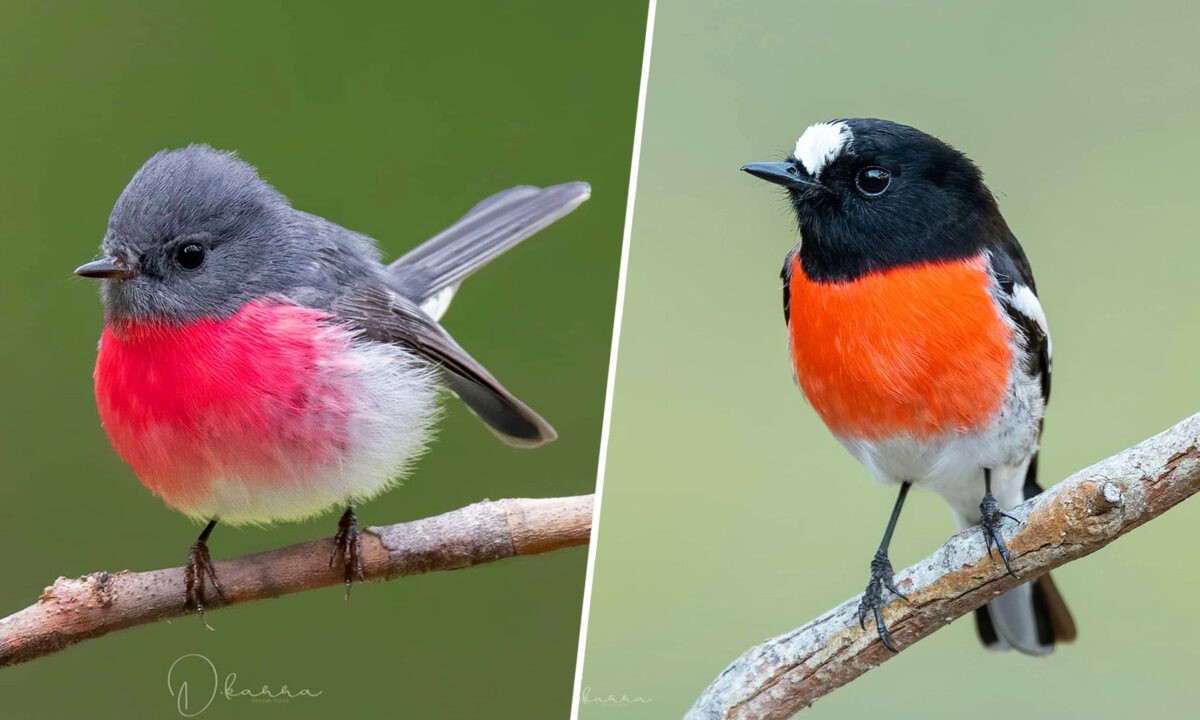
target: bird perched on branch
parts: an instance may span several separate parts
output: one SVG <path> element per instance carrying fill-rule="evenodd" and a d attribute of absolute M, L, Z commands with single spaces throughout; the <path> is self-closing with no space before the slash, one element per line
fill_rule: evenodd
<path fill-rule="evenodd" d="M 438 391 L 444 387 L 464 402 L 502 441 L 517 447 L 536 447 L 556 439 L 555 430 L 471 357 L 438 322 L 462 281 L 491 260 L 573 210 L 590 195 L 587 183 L 572 183 L 546 188 L 516 187 L 487 198 L 443 232 L 386 266 L 371 239 L 295 208 L 234 153 L 197 145 L 155 154 L 138 171 L 115 204 L 102 244 L 103 258 L 77 268 L 77 275 L 101 280 L 105 322 L 95 373 L 95 390 L 102 423 L 115 450 L 150 489 L 172 507 L 207 524 L 189 554 L 184 602 L 202 616 L 209 582 L 221 594 L 206 542 L 218 521 L 234 525 L 298 520 L 335 508 L 345 508 L 329 562 L 341 564 L 347 588 L 363 573 L 355 505 L 391 487 L 423 452 L 438 413 Z"/>
<path fill-rule="evenodd" d="M 885 590 L 903 597 L 895 585 L 887 550 L 908 490 L 914 485 L 935 491 L 949 503 L 960 529 L 980 524 L 989 552 L 995 547 L 1008 572 L 1012 571 L 1002 529 L 1004 511 L 1037 494 L 1037 461 L 1043 417 L 1050 390 L 1051 346 L 1045 317 L 1026 255 L 1005 222 L 977 167 L 966 156 L 939 140 L 914 128 L 879 119 L 846 119 L 814 124 L 804 131 L 786 161 L 747 164 L 742 170 L 785 188 L 800 225 L 801 243 L 787 256 L 782 274 L 785 316 L 795 380 L 834 436 L 882 483 L 900 487 L 882 542 L 870 565 L 870 578 L 859 612 L 860 624 L 873 615 L 881 641 L 895 651 L 883 614 Z M 1073 621 L 1048 574 L 992 600 L 976 613 L 978 631 L 987 647 L 1043 655 L 1076 636 Z"/>

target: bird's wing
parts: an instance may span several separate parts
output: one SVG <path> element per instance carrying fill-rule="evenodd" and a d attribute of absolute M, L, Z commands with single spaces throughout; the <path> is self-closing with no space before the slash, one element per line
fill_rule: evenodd
<path fill-rule="evenodd" d="M 455 223 L 389 265 L 395 290 L 420 305 L 430 303 L 427 309 L 435 315 L 447 305 L 454 288 L 465 278 L 514 246 L 571 212 L 590 196 L 590 186 L 582 181 L 543 188 L 522 185 L 503 191 L 480 202 Z"/>
<path fill-rule="evenodd" d="M 1025 367 L 1027 372 L 1039 379 L 1043 401 L 1048 404 L 1051 386 L 1052 362 L 1052 346 L 1046 316 L 1036 293 L 1036 288 L 1029 263 L 1016 239 L 1009 234 L 999 246 L 990 249 L 990 265 L 999 289 L 999 300 L 1009 317 L 1024 336 Z M 1029 498 L 1040 494 L 1041 488 L 1038 482 L 1038 455 L 1035 451 L 1030 461 L 1025 480 L 1024 497 Z M 1042 428 L 1039 422 L 1039 437 Z"/>
<path fill-rule="evenodd" d="M 991 269 L 999 287 L 1001 303 L 1008 315 L 1025 336 L 1026 367 L 1029 372 L 1040 379 L 1043 401 L 1049 402 L 1052 368 L 1052 346 L 1046 316 L 1036 293 L 1036 288 L 1029 263 L 1015 238 L 1009 236 L 1002 245 L 990 251 Z"/>
<path fill-rule="evenodd" d="M 782 281 L 783 303 L 783 312 L 785 321 L 790 327 L 790 310 L 791 290 L 790 288 L 793 262 L 799 251 L 798 246 L 787 254 L 780 276 Z"/>
<path fill-rule="evenodd" d="M 447 387 L 456 395 L 503 441 L 516 447 L 534 447 L 553 441 L 558 435 L 545 420 L 511 393 L 479 363 L 474 359 L 434 320 L 413 301 L 388 289 L 376 286 L 367 286 L 354 289 L 334 302 L 332 310 L 338 318 L 352 325 L 367 339 L 397 344 L 441 368 Z"/>
<path fill-rule="evenodd" d="M 800 381 L 796 366 L 795 359 L 791 351 L 791 343 L 790 339 L 792 330 L 790 326 L 791 284 L 792 280 L 793 266 L 797 259 L 799 251 L 799 246 L 791 250 L 787 255 L 780 275 L 782 282 L 783 306 L 783 313 L 789 336 L 788 346 L 789 350 L 789 366 L 791 367 L 793 380 L 796 385 L 800 386 Z"/>

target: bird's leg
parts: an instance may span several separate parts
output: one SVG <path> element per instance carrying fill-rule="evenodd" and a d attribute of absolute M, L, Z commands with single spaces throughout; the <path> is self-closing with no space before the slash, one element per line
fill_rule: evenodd
<path fill-rule="evenodd" d="M 224 592 L 217 578 L 207 545 L 207 541 L 217 523 L 215 519 L 210 521 L 191 547 L 185 569 L 185 608 L 197 613 L 205 627 L 209 627 L 204 617 L 206 598 L 206 589 L 210 581 L 219 598 L 224 601 Z"/>
<path fill-rule="evenodd" d="M 857 611 L 860 626 L 864 629 L 868 614 L 873 614 L 880 639 L 886 648 L 893 652 L 899 652 L 892 642 L 881 611 L 885 604 L 883 600 L 883 592 L 885 588 L 897 596 L 907 599 L 895 586 L 893 569 L 888 556 L 888 550 L 892 536 L 907 494 L 911 486 L 911 482 L 903 482 L 879 547 L 875 554 L 870 566 L 871 570 L 870 580 L 865 590 Z"/>
<path fill-rule="evenodd" d="M 989 555 L 993 557 L 992 550 L 994 544 L 1010 576 L 1017 578 L 1010 565 L 1010 554 L 1002 535 L 1001 528 L 1002 518 L 1006 518 L 1019 522 L 1018 518 L 1002 510 L 991 490 L 991 468 L 984 468 L 985 493 L 980 504 L 980 523 Z"/>
<path fill-rule="evenodd" d="M 361 548 L 361 538 L 357 525 L 357 517 L 352 506 L 346 509 L 339 522 L 338 530 L 334 538 L 334 544 L 330 559 L 330 568 L 334 567 L 339 558 L 342 564 L 347 598 L 348 599 L 354 579 L 365 580 Z"/>

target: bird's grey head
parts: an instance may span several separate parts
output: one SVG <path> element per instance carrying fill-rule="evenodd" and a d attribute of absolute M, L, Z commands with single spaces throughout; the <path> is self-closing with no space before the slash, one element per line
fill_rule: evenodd
<path fill-rule="evenodd" d="M 103 258 L 78 269 L 76 274 L 104 280 L 102 294 L 109 319 L 153 319 L 180 323 L 203 317 L 229 316 L 251 300 L 281 292 L 299 282 L 298 274 L 304 271 L 303 252 L 294 246 L 302 236 L 292 226 L 301 221 L 283 196 L 259 177 L 256 170 L 231 152 L 219 151 L 205 145 L 192 145 L 185 148 L 157 153 L 140 168 L 119 198 L 109 218 L 102 246 Z"/>

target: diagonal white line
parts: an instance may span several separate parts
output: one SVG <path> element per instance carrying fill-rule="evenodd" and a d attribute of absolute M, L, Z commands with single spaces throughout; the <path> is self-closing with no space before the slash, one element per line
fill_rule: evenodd
<path fill-rule="evenodd" d="M 650 0 L 648 11 L 632 157 L 614 319 L 599 456 L 591 534 L 583 599 L 580 633 L 570 719 L 577 720 L 579 716 L 586 643 L 599 533 L 605 470 L 608 449 L 620 334 L 624 305 L 627 274 L 643 129 L 656 7 L 657 0 Z"/>

